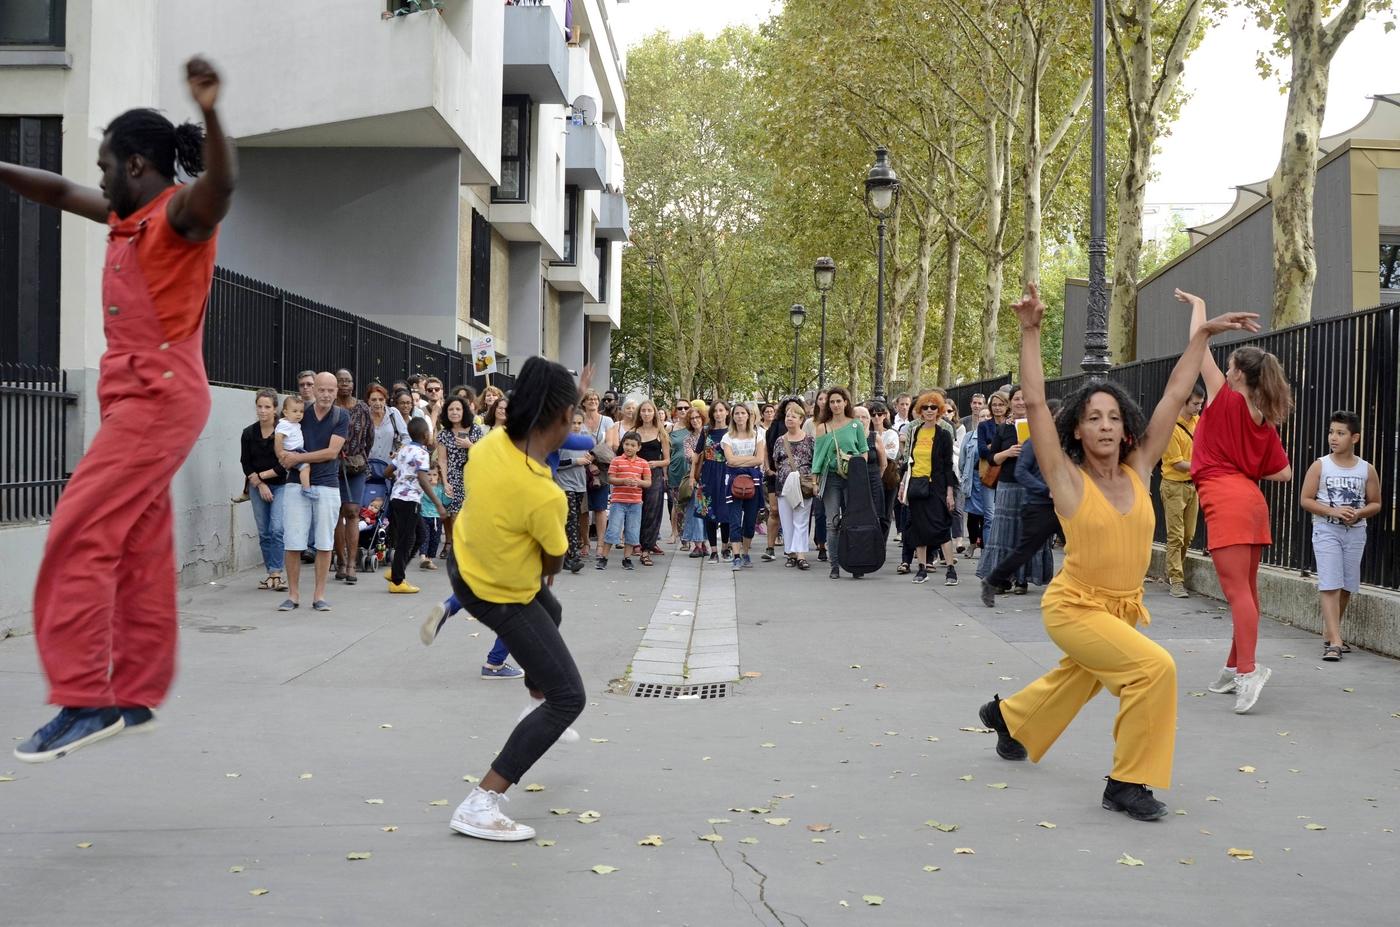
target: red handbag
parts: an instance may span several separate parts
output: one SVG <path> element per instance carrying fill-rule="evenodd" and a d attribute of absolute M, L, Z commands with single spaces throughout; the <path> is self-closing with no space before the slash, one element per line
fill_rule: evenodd
<path fill-rule="evenodd" d="M 747 500 L 755 497 L 756 491 L 756 483 L 751 475 L 743 473 L 734 477 L 730 486 L 730 494 L 733 499 Z"/>

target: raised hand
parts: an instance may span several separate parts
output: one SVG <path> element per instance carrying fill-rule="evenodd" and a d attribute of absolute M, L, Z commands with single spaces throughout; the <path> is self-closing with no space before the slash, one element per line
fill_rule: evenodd
<path fill-rule="evenodd" d="M 1260 326 L 1257 320 L 1259 317 L 1258 313 L 1240 312 L 1229 312 L 1205 321 L 1199 327 L 1206 332 L 1209 337 L 1223 332 L 1240 330 L 1252 332 L 1260 332 Z"/>
<path fill-rule="evenodd" d="M 192 98 L 204 113 L 208 113 L 214 108 L 220 91 L 221 83 L 218 73 L 206 59 L 200 56 L 196 56 L 189 59 L 186 64 L 187 79 Z"/>
<path fill-rule="evenodd" d="M 1021 299 L 1013 304 L 1011 308 L 1016 314 L 1022 329 L 1039 328 L 1046 307 L 1039 297 L 1037 283 L 1029 282 L 1026 286 Z"/>
<path fill-rule="evenodd" d="M 1200 297 L 1184 291 L 1177 287 L 1174 291 L 1174 296 L 1178 301 L 1192 305 L 1193 307 L 1198 304 L 1204 308 L 1206 302 Z"/>

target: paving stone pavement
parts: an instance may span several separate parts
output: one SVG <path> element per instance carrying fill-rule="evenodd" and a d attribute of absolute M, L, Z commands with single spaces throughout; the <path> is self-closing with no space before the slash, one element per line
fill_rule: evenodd
<path fill-rule="evenodd" d="M 1234 716 L 1228 698 L 1204 693 L 1226 651 L 1229 619 L 1212 599 L 1176 600 L 1149 584 L 1150 634 L 1177 658 L 1180 686 L 1176 765 L 1168 819 L 1144 825 L 1100 809 L 1098 799 L 1112 751 L 1113 698 L 1094 699 L 1041 764 L 1005 764 L 977 728 L 976 707 L 994 692 L 1009 693 L 1059 659 L 1040 625 L 1035 592 L 982 608 L 974 584 L 915 586 L 891 570 L 841 583 L 765 563 L 737 574 L 676 560 L 674 550 L 654 568 L 559 577 L 555 588 L 566 610 L 563 628 L 590 691 L 578 745 L 553 749 L 530 773 L 506 810 L 538 829 L 541 843 L 492 844 L 452 834 L 446 820 L 501 745 L 525 700 L 518 684 L 482 681 L 477 674 L 492 634 L 474 621 L 454 620 L 430 649 L 419 644 L 415 627 L 446 578 L 424 573 L 420 597 L 389 596 L 376 580 L 330 590 L 334 612 L 281 614 L 250 573 L 182 593 L 181 673 L 153 735 L 122 735 L 54 763 L 29 767 L 0 755 L 0 920 L 10 925 L 398 925 L 483 923 L 598 925 L 1036 924 L 1040 925 L 1388 923 L 1394 919 L 1400 798 L 1400 665 L 1363 652 L 1323 665 L 1317 638 L 1271 621 L 1261 628 L 1260 658 L 1276 671 L 1254 714 Z M 622 682 L 640 647 L 687 653 L 693 675 L 709 652 L 725 659 L 740 641 L 745 678 L 719 700 L 634 699 Z M 5 736 L 19 740 L 48 718 L 32 637 L 0 641 L 0 718 Z M 727 593 L 738 621 L 721 620 Z"/>
<path fill-rule="evenodd" d="M 739 649 L 734 574 L 729 563 L 711 564 L 678 552 L 678 556 L 666 558 L 669 565 L 659 598 L 631 663 L 628 677 L 632 682 L 683 685 L 737 681 L 739 677 Z"/>

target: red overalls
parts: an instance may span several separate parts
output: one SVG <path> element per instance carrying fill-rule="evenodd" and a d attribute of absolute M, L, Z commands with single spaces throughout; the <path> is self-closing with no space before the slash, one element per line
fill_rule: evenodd
<path fill-rule="evenodd" d="M 103 282 L 103 317 L 107 348 L 101 360 L 98 388 L 101 422 L 98 432 L 66 486 L 52 519 L 34 597 L 34 624 L 39 652 L 50 686 L 49 702 L 68 707 L 156 706 L 162 703 L 174 674 L 177 627 L 176 581 L 170 484 L 209 418 L 210 399 L 202 353 L 203 314 L 194 333 L 182 341 L 168 342 L 138 259 L 138 244 L 151 223 L 168 222 L 165 208 L 176 187 L 159 197 L 162 203 L 137 222 L 115 224 L 109 236 Z"/>

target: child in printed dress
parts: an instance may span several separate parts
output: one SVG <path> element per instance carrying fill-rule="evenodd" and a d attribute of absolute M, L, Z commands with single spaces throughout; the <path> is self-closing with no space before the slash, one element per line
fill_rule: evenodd
<path fill-rule="evenodd" d="M 1359 589 L 1361 561 L 1366 542 L 1366 519 L 1375 516 L 1381 510 L 1379 477 L 1375 468 L 1355 454 L 1360 438 L 1360 419 L 1355 412 L 1341 410 L 1331 414 L 1327 441 L 1331 453 L 1314 461 L 1305 475 L 1300 492 L 1300 506 L 1313 516 L 1313 544 L 1323 620 L 1323 661 L 1336 662 L 1350 649 L 1343 642 L 1339 627 L 1351 595 Z"/>
<path fill-rule="evenodd" d="M 274 437 L 275 450 L 279 457 L 285 452 L 299 453 L 304 451 L 304 441 L 300 424 L 304 415 L 304 402 L 299 396 L 289 395 L 284 400 L 281 416 L 275 428 Z M 315 499 L 315 495 L 311 489 L 311 473 L 309 464 L 297 464 L 292 469 L 298 471 L 302 495 Z"/>

